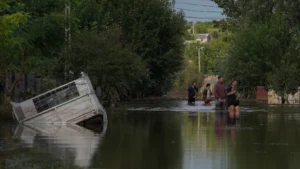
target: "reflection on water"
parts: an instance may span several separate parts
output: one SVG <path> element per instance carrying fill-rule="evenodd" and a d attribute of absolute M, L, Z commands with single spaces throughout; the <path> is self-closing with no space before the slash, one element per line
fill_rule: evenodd
<path fill-rule="evenodd" d="M 215 109 L 215 103 L 213 102 L 210 104 L 206 105 L 205 106 L 203 102 L 197 101 L 196 100 L 195 104 L 189 104 L 185 101 L 174 101 L 174 103 L 172 104 L 153 105 L 153 104 L 138 105 L 138 107 L 132 107 L 128 108 L 128 110 L 133 111 L 164 111 L 181 112 L 185 111 L 192 112 L 207 112 L 212 110 Z"/>
<path fill-rule="evenodd" d="M 92 158 L 98 146 L 101 139 L 106 131 L 106 125 L 105 125 L 101 134 L 97 134 L 78 125 L 74 124 L 27 124 L 18 126 L 13 137 L 21 139 L 24 144 L 29 147 L 41 150 L 52 154 L 56 157 L 60 159 L 66 160 L 73 163 L 77 166 L 82 167 L 89 167 Z"/>
<path fill-rule="evenodd" d="M 64 167 L 73 165 L 85 168 L 114 169 L 218 169 L 294 169 L 299 168 L 300 148 L 300 115 L 297 111 L 299 107 L 264 107 L 265 111 L 258 111 L 261 107 L 254 105 L 250 105 L 241 109 L 239 116 L 232 116 L 227 113 L 214 111 L 206 112 L 181 111 L 176 112 L 166 111 L 121 111 L 109 112 L 109 121 L 107 129 L 99 130 L 100 124 L 89 126 L 88 129 L 75 125 L 63 126 L 48 125 L 20 126 L 14 131 L 15 140 L 20 139 L 22 147 L 16 140 L 18 151 L 8 149 L 11 144 L 5 143 L 5 151 L 0 145 L 0 155 L 1 159 L 17 160 L 15 156 L 20 157 L 22 153 L 27 157 L 38 153 L 39 157 L 29 159 L 35 164 L 43 165 L 42 158 L 46 161 L 53 159 L 60 162 Z M 3 133 L 2 127 L 0 133 L 1 140 L 8 139 L 9 132 Z M 165 107 L 176 107 L 179 102 L 173 102 Z M 161 103 L 157 104 L 151 107 L 162 107 Z M 7 164 L 6 160 L 0 162 Z M 42 156 L 42 152 L 47 154 Z M 92 130 L 96 128 L 97 132 Z"/>
<path fill-rule="evenodd" d="M 129 111 L 149 111 L 153 112 L 154 111 L 158 111 L 163 112 L 161 111 L 168 112 L 200 112 L 204 113 L 213 111 L 216 109 L 214 100 L 209 105 L 204 105 L 204 101 L 196 101 L 195 104 L 190 104 L 189 105 L 187 101 L 180 101 L 176 100 L 176 101 L 169 102 L 171 101 L 162 101 L 157 103 L 153 103 L 153 101 L 142 102 L 137 104 L 131 104 L 127 105 Z M 242 111 L 245 112 L 252 112 L 258 109 L 259 109 L 259 107 L 251 107 L 251 110 L 247 107 L 242 107 Z M 264 111 L 261 108 L 260 106 L 260 110 L 260 111 Z"/>

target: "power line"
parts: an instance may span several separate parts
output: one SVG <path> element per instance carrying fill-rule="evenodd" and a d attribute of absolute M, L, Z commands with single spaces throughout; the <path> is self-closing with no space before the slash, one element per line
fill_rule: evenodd
<path fill-rule="evenodd" d="M 189 16 L 185 16 L 185 18 L 199 19 L 209 19 L 213 20 L 220 19 L 226 19 L 228 18 L 224 18 L 218 17 L 220 18 L 216 17 L 199 17 Z"/>
<path fill-rule="evenodd" d="M 197 12 L 203 12 L 216 13 L 222 13 L 222 11 L 202 11 L 189 9 L 179 8 L 175 8 L 177 9 L 186 11 Z"/>
<path fill-rule="evenodd" d="M 209 7 L 215 8 L 218 8 L 218 6 L 206 5 L 198 4 L 183 2 L 175 2 L 178 4 L 182 4 L 196 6 Z"/>

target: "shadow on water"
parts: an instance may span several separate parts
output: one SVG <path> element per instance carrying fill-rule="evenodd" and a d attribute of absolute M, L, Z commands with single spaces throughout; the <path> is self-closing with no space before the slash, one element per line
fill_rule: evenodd
<path fill-rule="evenodd" d="M 35 168 L 50 168 L 54 166 L 62 166 L 62 168 L 76 168 L 121 169 L 196 169 L 200 168 L 211 169 L 280 169 L 284 168 L 293 169 L 298 169 L 300 164 L 300 115 L 298 107 L 286 106 L 246 105 L 242 106 L 239 116 L 233 116 L 228 113 L 214 110 L 204 110 L 198 101 L 195 106 L 187 107 L 186 102 L 174 101 L 170 103 L 146 103 L 138 105 L 128 105 L 135 110 L 109 111 L 108 116 L 108 126 L 102 126 L 96 121 L 89 123 L 84 127 L 76 125 L 63 125 L 41 124 L 22 126 L 16 126 L 9 124 L 0 124 L 0 168 Z M 181 111 L 171 111 L 178 107 Z M 198 111 L 199 107 L 203 111 Z"/>

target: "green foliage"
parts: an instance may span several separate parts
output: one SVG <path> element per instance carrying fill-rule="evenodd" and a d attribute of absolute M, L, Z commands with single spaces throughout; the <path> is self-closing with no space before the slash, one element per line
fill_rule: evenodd
<path fill-rule="evenodd" d="M 193 34 L 192 33 L 192 29 L 189 29 L 185 31 L 183 38 L 185 40 L 195 40 L 195 38 Z"/>
<path fill-rule="evenodd" d="M 15 72 L 17 73 L 16 77 L 12 83 L 6 83 L 6 92 L 7 100 L 10 101 L 13 99 L 13 92 L 15 87 L 22 79 L 22 75 L 29 73 L 34 73 L 38 76 L 49 77 L 53 77 L 53 71 L 57 69 L 57 65 L 62 49 L 62 45 L 64 42 L 64 37 L 63 22 L 64 16 L 62 12 L 64 1 L 39 0 L 35 1 L 27 0 L 18 1 L 12 0 L 8 0 L 1 3 L 0 30 L 1 31 L 0 36 L 0 74 L 4 74 L 8 81 L 8 74 Z"/>
<path fill-rule="evenodd" d="M 254 1 L 242 0 L 235 1 L 231 0 L 213 0 L 214 2 L 218 4 L 219 7 L 223 8 L 224 13 L 229 17 L 236 18 L 243 18 L 248 17 L 253 21 L 261 21 L 269 17 L 273 12 L 273 10 L 276 4 L 273 0 L 258 0 Z M 278 0 L 276 1 L 280 1 L 282 0 Z"/>
<path fill-rule="evenodd" d="M 285 54 L 281 59 L 278 65 L 273 67 L 272 72 L 268 73 L 268 85 L 270 89 L 272 89 L 280 96 L 287 101 L 286 97 L 287 99 L 288 94 L 294 94 L 299 91 L 298 90 L 300 78 L 300 69 L 299 71 L 300 66 L 299 61 L 300 61 L 299 50 L 300 35 L 299 33 L 295 33 L 290 43 L 288 50 Z M 284 99 L 283 102 L 284 104 Z"/>
<path fill-rule="evenodd" d="M 210 33 L 212 34 L 214 32 L 218 32 L 220 27 L 218 26 L 220 25 L 215 25 L 217 24 L 215 23 L 219 21 L 207 21 L 205 22 L 198 22 L 194 25 L 195 31 L 195 33 Z"/>
<path fill-rule="evenodd" d="M 82 33 L 78 33 L 74 38 L 72 46 L 72 53 L 70 63 L 72 64 L 71 69 L 76 76 L 82 71 L 88 73 L 94 80 L 92 81 L 94 86 L 100 86 L 103 92 L 101 99 L 106 106 L 121 99 L 120 98 L 124 96 L 129 97 L 133 88 L 141 83 L 141 77 L 146 77 L 146 70 L 143 62 L 138 56 L 126 48 L 122 48 L 118 42 L 118 38 L 120 34 L 120 28 L 110 28 L 110 30 L 100 33 L 84 31 Z"/>
<path fill-rule="evenodd" d="M 194 29 L 195 27 L 195 33 L 208 33 L 208 29 L 206 25 L 199 23 L 201 24 L 195 24 Z"/>
<path fill-rule="evenodd" d="M 219 28 L 217 29 L 221 32 L 231 32 L 235 30 L 237 25 L 236 26 L 236 21 L 232 19 L 223 19 L 219 21 L 212 21 L 213 23 L 213 27 L 215 28 Z"/>
<path fill-rule="evenodd" d="M 1 62 L 0 60 L 1 73 L 15 71 L 20 71 L 22 62 L 23 59 L 25 63 L 24 69 L 28 72 L 41 72 L 41 66 L 43 66 L 43 71 L 47 70 L 46 64 L 40 65 L 39 63 L 46 59 L 44 56 L 54 57 L 59 55 L 60 51 L 60 46 L 63 39 L 63 25 L 61 25 L 63 16 L 58 14 L 58 12 L 53 12 L 58 9 L 57 2 L 49 1 L 24 1 L 20 4 L 19 1 L 10 1 L 5 5 L 1 4 L 6 8 L 1 8 L 1 11 L 5 14 L 0 16 L 0 20 L 1 24 L 0 29 L 1 33 L 0 36 Z M 26 58 L 22 58 L 22 49 L 24 49 Z M 33 69 L 37 69 L 37 71 L 33 71 Z"/>
<path fill-rule="evenodd" d="M 120 34 L 119 41 L 122 47 L 126 47 L 139 56 L 144 60 L 149 71 L 149 81 L 143 81 L 144 93 L 151 95 L 160 95 L 171 86 L 164 86 L 167 84 L 172 84 L 175 75 L 181 68 L 183 57 L 183 40 L 185 21 L 182 13 L 178 13 L 171 8 L 171 3 L 167 0 L 151 0 L 147 1 L 137 0 L 132 1 L 130 0 L 119 1 L 115 0 L 111 1 L 103 0 L 98 1 L 94 0 L 90 1 L 88 5 L 86 1 L 81 2 L 76 13 L 77 13 L 80 23 L 79 24 L 81 28 L 85 28 L 89 30 L 94 29 L 102 31 L 107 30 L 110 25 L 118 25 L 120 28 Z"/>
<path fill-rule="evenodd" d="M 299 83 L 300 77 L 299 79 L 300 75 L 299 67 L 298 63 L 288 63 L 284 62 L 283 60 L 279 66 L 279 67 L 274 68 L 272 73 L 268 73 L 268 78 L 269 88 L 272 89 L 280 96 L 284 99 L 286 99 L 287 98 L 288 94 L 295 94 L 298 90 Z"/>
<path fill-rule="evenodd" d="M 228 53 L 230 42 L 226 41 L 229 35 L 222 35 L 220 38 L 214 39 L 208 44 L 207 43 L 204 47 L 203 54 L 204 60 L 203 62 L 204 70 L 203 70 L 205 74 L 218 74 L 219 72 L 217 64 L 223 61 L 228 55 Z"/>
<path fill-rule="evenodd" d="M 164 0 L 126 0 L 122 1 L 112 0 L 95 0 L 87 1 L 71 0 L 72 8 L 71 14 L 72 42 L 74 51 L 70 54 L 76 58 L 68 58 L 69 53 L 65 52 L 65 18 L 64 14 L 65 0 L 23 0 L 19 1 L 13 0 L 6 0 L 0 3 L 0 74 L 9 72 L 26 73 L 32 73 L 45 79 L 64 80 L 64 69 L 68 63 L 68 71 L 75 76 L 70 75 L 69 79 L 74 78 L 81 71 L 85 71 L 95 77 L 94 84 L 102 87 L 105 93 L 102 99 L 110 103 L 118 100 L 124 96 L 128 97 L 135 92 L 141 92 L 147 95 L 160 95 L 171 88 L 176 74 L 182 68 L 184 45 L 184 36 L 190 36 L 186 34 L 184 17 L 182 12 L 176 12 L 172 7 L 174 1 Z M 87 62 L 86 58 L 90 58 Z"/>
<path fill-rule="evenodd" d="M 300 72 L 298 64 L 300 60 L 298 48 L 299 40 L 299 35 L 300 13 L 295 9 L 299 9 L 300 3 L 297 1 L 292 1 L 284 2 L 280 0 L 272 1 L 264 1 L 260 0 L 256 1 L 240 1 L 214 0 L 219 6 L 223 8 L 226 15 L 232 17 L 231 21 L 236 25 L 236 29 L 230 29 L 234 31 L 231 48 L 230 46 L 228 61 L 226 63 L 226 70 L 224 70 L 227 79 L 236 79 L 240 81 L 240 86 L 243 88 L 252 88 L 258 86 L 265 86 L 274 91 L 283 98 L 283 104 L 287 94 L 294 94 L 300 84 L 298 77 Z M 216 23 L 217 25 L 221 23 Z"/>
<path fill-rule="evenodd" d="M 180 89 L 185 89 L 189 87 L 193 82 L 196 82 L 197 84 L 197 86 L 202 86 L 204 78 L 203 74 L 199 72 L 198 68 L 193 64 L 191 60 L 186 60 L 184 65 L 184 69 L 178 73 L 177 79 L 175 83 L 175 88 Z"/>
<path fill-rule="evenodd" d="M 188 45 L 186 45 L 185 50 L 185 56 L 189 59 L 187 60 L 191 60 L 193 65 L 198 66 L 198 48 L 204 47 L 203 48 L 200 53 L 201 67 L 201 72 L 207 75 L 210 74 L 217 74 L 221 73 L 222 69 L 220 69 L 220 66 L 222 66 L 223 60 L 228 56 L 228 52 L 231 40 L 231 35 L 228 33 L 221 33 L 217 31 L 217 37 L 213 38 L 209 43 L 192 43 Z"/>
<path fill-rule="evenodd" d="M 269 29 L 266 25 L 262 25 L 258 24 L 252 28 L 245 28 L 238 33 L 234 35 L 234 42 L 231 47 L 229 52 L 230 56 L 228 59 L 227 69 L 228 67 L 228 73 L 226 77 L 228 79 L 235 79 L 239 80 L 241 87 L 246 86 L 257 86 L 266 84 L 266 73 L 271 70 L 270 57 L 273 57 L 272 52 L 274 44 L 266 37 L 271 37 L 267 34 L 269 34 Z"/>
<path fill-rule="evenodd" d="M 279 0 L 258 0 L 254 1 L 242 0 L 235 1 L 229 0 L 213 0 L 214 2 L 218 4 L 219 7 L 223 8 L 224 14 L 233 19 L 239 21 L 243 22 L 246 20 L 250 21 L 251 23 L 255 23 L 259 21 L 266 21 L 275 14 L 279 14 L 285 17 L 288 21 L 288 25 L 290 26 L 294 26 L 298 24 L 299 24 L 300 18 L 300 13 L 299 11 L 300 3 L 299 1 L 291 0 L 285 0 L 287 1 Z M 236 25 L 239 26 L 240 24 Z"/>
<path fill-rule="evenodd" d="M 21 47 L 24 42 L 24 38 L 23 37 L 16 34 L 16 33 L 22 24 L 24 24 L 27 20 L 29 16 L 28 14 L 23 12 L 24 11 L 16 11 L 16 8 L 20 8 L 23 6 L 20 4 L 16 2 L 18 1 L 2 1 L 0 7 L 0 13 L 1 11 L 0 20 L 0 70 L 0 74 L 3 74 L 11 71 L 15 71 L 19 69 L 19 67 L 16 67 L 15 64 L 16 62 L 20 62 L 21 58 Z M 16 3 L 16 5 L 14 6 L 10 6 L 10 3 Z"/>
<path fill-rule="evenodd" d="M 38 76 L 49 77 L 55 77 L 55 71 L 59 66 L 64 46 L 64 14 L 60 11 L 63 11 L 64 7 L 64 0 L 58 0 L 54 1 L 50 0 L 38 0 L 36 1 L 24 0 L 25 8 L 26 12 L 30 14 L 31 17 L 21 30 L 23 35 L 26 39 L 27 44 L 26 47 L 26 51 L 28 63 L 26 67 L 26 72 L 34 73 Z"/>
<path fill-rule="evenodd" d="M 179 74 L 178 74 L 175 87 L 180 88 L 185 88 L 190 85 L 192 81 L 197 81 L 198 85 L 202 85 L 203 79 L 203 75 L 224 74 L 226 57 L 228 56 L 228 52 L 231 41 L 231 34 L 227 32 L 219 32 L 219 27 L 215 26 L 214 22 L 205 22 L 203 23 L 197 23 L 197 25 L 205 26 L 208 30 L 213 31 L 212 35 L 214 36 L 212 40 L 208 43 L 202 43 L 196 42 L 188 44 L 185 47 L 184 56 L 185 54 L 185 64 L 183 68 Z M 200 65 L 201 73 L 199 72 L 198 63 L 198 48 L 202 48 L 200 52 Z"/>

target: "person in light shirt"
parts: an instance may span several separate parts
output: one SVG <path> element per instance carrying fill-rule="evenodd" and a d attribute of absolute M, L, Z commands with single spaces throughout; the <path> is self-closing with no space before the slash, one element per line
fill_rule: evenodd
<path fill-rule="evenodd" d="M 210 84 L 208 84 L 210 83 L 206 84 L 206 88 L 204 89 L 203 94 L 202 92 L 203 98 L 202 97 L 203 100 L 205 105 L 210 104 L 211 100 L 212 93 L 210 89 Z"/>

